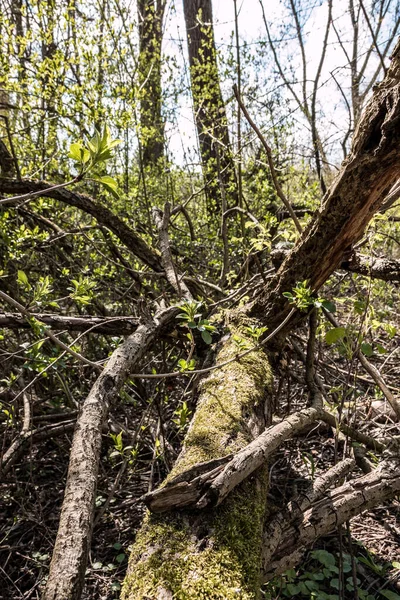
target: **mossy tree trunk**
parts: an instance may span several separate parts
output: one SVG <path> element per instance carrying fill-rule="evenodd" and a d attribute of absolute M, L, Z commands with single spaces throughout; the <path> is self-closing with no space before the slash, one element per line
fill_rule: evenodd
<path fill-rule="evenodd" d="M 167 514 L 149 515 L 137 537 L 132 553 L 122 596 L 123 600 L 166 599 L 178 598 L 187 600 L 240 598 L 244 599 L 257 598 L 260 587 L 260 559 L 262 542 L 260 536 L 266 511 L 266 473 L 259 470 L 238 486 L 219 507 L 200 512 L 177 510 Z M 246 314 L 258 318 L 272 330 L 287 316 L 291 308 L 282 293 L 291 290 L 298 281 L 308 280 L 313 291 L 318 290 L 361 236 L 367 224 L 383 202 L 386 194 L 400 174 L 400 42 L 393 53 L 393 62 L 383 82 L 378 86 L 360 122 L 354 138 L 351 152 L 336 180 L 327 193 L 320 211 L 257 301 L 242 311 L 242 323 Z M 184 443 L 184 448 L 170 478 L 203 461 L 220 458 L 241 448 L 257 435 L 268 420 L 263 417 L 261 409 L 272 380 L 266 356 L 259 349 L 246 357 L 213 372 L 203 383 L 200 401 Z M 238 354 L 232 335 L 216 356 L 217 363 Z M 284 328 L 277 342 L 282 343 L 285 334 L 296 321 L 292 319 L 291 324 Z M 236 335 L 246 338 L 242 328 Z"/>
<path fill-rule="evenodd" d="M 225 106 L 221 91 L 213 27 L 213 17 L 211 0 L 183 0 L 187 37 L 194 113 L 199 142 L 205 188 L 211 210 L 221 210 L 224 192 L 229 206 L 236 205 L 238 197 L 236 177 L 230 143 Z"/>
<path fill-rule="evenodd" d="M 221 507 L 205 512 L 198 513 L 182 511 L 178 513 L 147 516 L 133 549 L 122 595 L 123 600 L 165 599 L 248 599 L 254 598 L 254 590 L 259 588 L 261 539 L 266 508 L 267 474 L 263 467 L 237 489 Z M 270 404 L 271 372 L 267 358 L 263 351 L 259 350 L 214 372 L 203 381 L 197 410 L 185 439 L 184 447 L 170 477 L 174 477 L 196 464 L 236 452 L 256 437 L 270 420 L 271 408 Z M 256 322 L 250 321 L 239 326 L 230 327 L 230 337 L 217 354 L 218 363 L 238 354 L 237 335 L 244 344 L 253 345 L 254 339 L 245 332 L 245 326 Z"/>
<path fill-rule="evenodd" d="M 163 27 L 166 0 L 137 0 L 139 28 L 139 76 L 140 90 L 139 95 L 140 109 L 141 160 L 143 168 L 158 165 L 164 153 L 164 125 L 162 115 L 161 62 Z"/>

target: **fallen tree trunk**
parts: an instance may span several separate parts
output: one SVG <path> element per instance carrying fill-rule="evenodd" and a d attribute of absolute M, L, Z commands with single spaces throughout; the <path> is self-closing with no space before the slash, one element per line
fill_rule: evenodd
<path fill-rule="evenodd" d="M 232 493 L 227 501 L 217 508 L 203 513 L 176 512 L 168 515 L 149 515 L 134 545 L 122 596 L 125 600 L 188 598 L 220 598 L 226 600 L 236 598 L 251 599 L 259 581 L 260 546 L 266 505 L 267 479 L 266 469 L 262 467 Z M 176 477 L 197 463 L 212 460 L 239 450 L 245 446 L 261 432 L 270 418 L 271 403 L 267 402 L 268 412 L 264 414 L 264 407 L 271 383 L 271 372 L 265 353 L 260 349 L 212 373 L 202 384 L 198 407 L 186 437 L 183 449 L 170 477 Z M 237 346 L 232 335 L 238 335 L 245 342 L 252 343 L 243 326 L 250 322 L 232 327 L 230 339 L 224 343 L 216 358 L 219 363 L 237 355 Z"/>
<path fill-rule="evenodd" d="M 273 279 L 252 307 L 252 315 L 264 315 L 263 319 L 273 329 L 288 313 L 291 307 L 281 293 L 293 290 L 297 282 L 307 280 L 313 291 L 317 291 L 340 264 L 344 256 L 362 236 L 366 226 L 375 213 L 379 211 L 384 202 L 388 192 L 400 175 L 400 159 L 398 150 L 400 145 L 400 85 L 400 41 L 393 52 L 391 65 L 382 83 L 375 87 L 374 94 L 368 104 L 355 132 L 350 154 L 343 164 L 341 171 L 324 197 L 321 208 L 281 266 Z"/>
<path fill-rule="evenodd" d="M 102 425 L 107 416 L 109 407 L 117 398 L 120 390 L 131 370 L 144 355 L 156 336 L 174 319 L 178 311 L 174 308 L 168 308 L 149 322 L 143 324 L 114 351 L 83 404 L 81 412 L 78 418 L 71 449 L 68 474 L 59 526 L 43 600 L 79 599 L 82 591 L 91 537 L 98 468 L 100 457 Z"/>
<path fill-rule="evenodd" d="M 259 536 L 259 515 L 268 509 L 260 494 L 260 488 L 265 495 L 265 479 L 259 478 L 262 468 L 246 480 L 217 508 L 208 508 L 200 513 L 175 510 L 171 513 L 148 516 L 134 544 L 122 596 L 123 600 L 166 599 L 178 598 L 196 600 L 204 598 L 221 599 L 251 599 L 259 597 L 261 564 L 258 560 L 262 543 Z M 299 281 L 307 280 L 313 292 L 318 290 L 361 236 L 368 222 L 380 207 L 388 190 L 398 178 L 400 169 L 400 46 L 398 42 L 393 55 L 393 62 L 384 80 L 376 89 L 355 134 L 351 152 L 336 180 L 326 195 L 320 211 L 270 282 L 253 304 L 241 312 L 258 318 L 272 330 L 290 313 L 291 306 L 282 294 L 292 290 Z M 186 439 L 182 456 L 171 474 L 173 478 L 189 468 L 195 471 L 205 459 L 216 459 L 216 470 L 221 468 L 218 459 L 231 452 L 229 441 L 234 431 L 230 428 L 227 432 L 221 413 L 231 413 L 231 401 L 242 384 L 244 376 L 251 376 L 252 364 L 242 373 L 239 362 L 213 374 L 208 378 Z M 242 391 L 250 411 L 255 409 L 257 396 L 249 396 L 249 390 L 255 391 L 258 387 L 254 380 Z M 388 485 L 384 494 L 371 496 L 371 505 L 396 494 L 397 485 Z M 234 439 L 247 433 L 246 420 L 239 419 L 236 424 Z M 293 318 L 277 341 L 278 348 L 294 322 Z M 250 512 L 252 527 L 245 525 L 239 516 Z M 205 447 L 214 449 L 212 453 L 200 451 Z M 248 570 L 247 556 L 251 557 L 251 571 Z M 356 513 L 342 511 L 346 518 Z M 196 451 L 190 453 L 194 438 Z M 363 503 L 359 502 L 357 510 L 362 511 Z M 267 573 L 269 565 L 264 563 L 263 570 Z M 238 545 L 244 552 L 236 553 Z M 232 337 L 227 343 L 227 349 L 232 343 Z"/>

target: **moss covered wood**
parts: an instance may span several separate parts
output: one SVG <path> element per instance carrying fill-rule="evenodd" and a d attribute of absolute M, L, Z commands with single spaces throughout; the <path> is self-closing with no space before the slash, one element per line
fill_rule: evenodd
<path fill-rule="evenodd" d="M 123 600 L 165 599 L 204 600 L 254 599 L 258 595 L 260 571 L 260 546 L 266 506 L 267 476 L 266 468 L 262 468 L 235 490 L 223 505 L 210 511 L 196 512 L 183 511 L 159 515 L 149 514 L 137 536 L 132 552 L 122 595 Z M 260 350 L 213 373 L 202 384 L 198 407 L 185 439 L 183 450 L 171 474 L 172 478 L 195 464 L 236 452 L 247 444 L 261 432 L 270 418 L 270 393 L 272 378 L 267 356 Z M 219 363 L 238 354 L 238 342 L 251 344 L 255 341 L 240 329 L 231 328 L 229 340 L 223 345 L 216 358 Z"/>

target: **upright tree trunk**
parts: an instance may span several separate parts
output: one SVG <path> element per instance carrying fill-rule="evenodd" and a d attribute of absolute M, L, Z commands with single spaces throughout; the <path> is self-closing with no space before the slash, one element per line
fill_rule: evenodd
<path fill-rule="evenodd" d="M 142 166 L 145 167 L 158 164 L 163 155 L 164 149 L 164 125 L 162 117 L 161 64 L 162 36 L 163 21 L 165 10 L 166 0 L 138 0 L 139 44 L 140 123 L 141 155 Z"/>
<path fill-rule="evenodd" d="M 213 27 L 212 5 L 211 0 L 183 0 L 189 57 L 193 103 L 205 184 L 206 193 L 212 210 L 221 209 L 222 197 L 221 185 L 223 185 L 229 206 L 236 205 L 238 196 L 236 177 L 230 145 L 225 106 L 221 92 Z"/>

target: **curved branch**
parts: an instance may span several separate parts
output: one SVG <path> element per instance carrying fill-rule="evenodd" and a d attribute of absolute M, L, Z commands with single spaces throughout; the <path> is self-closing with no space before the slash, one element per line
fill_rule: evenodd
<path fill-rule="evenodd" d="M 101 224 L 110 230 L 123 242 L 125 246 L 145 264 L 158 272 L 162 272 L 162 268 L 160 258 L 137 234 L 133 229 L 106 207 L 95 201 L 87 195 L 72 191 L 59 186 L 55 187 L 48 183 L 43 181 L 25 180 L 20 181 L 6 178 L 0 178 L 0 192 L 8 194 L 22 194 L 49 197 L 53 199 L 75 207 L 92 216 Z M 14 202 L 18 204 L 18 199 Z"/>

